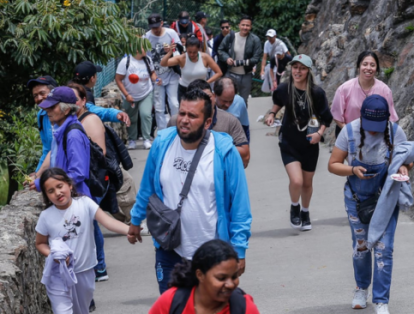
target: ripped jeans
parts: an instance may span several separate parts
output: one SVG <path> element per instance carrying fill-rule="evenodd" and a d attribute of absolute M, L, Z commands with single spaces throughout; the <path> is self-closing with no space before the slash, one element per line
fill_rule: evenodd
<path fill-rule="evenodd" d="M 356 209 L 356 201 L 352 199 L 352 194 L 349 190 L 349 186 L 345 188 L 345 203 L 351 230 L 354 251 L 353 256 L 354 275 L 357 286 L 362 289 L 366 289 L 370 286 L 373 274 L 372 303 L 389 303 L 393 261 L 393 257 L 394 237 L 398 219 L 399 211 L 398 207 L 396 207 L 385 232 L 373 249 L 374 259 L 374 272 L 372 272 L 372 252 L 364 248 L 366 244 L 368 234 L 369 224 L 365 224 L 361 223 L 358 217 Z"/>

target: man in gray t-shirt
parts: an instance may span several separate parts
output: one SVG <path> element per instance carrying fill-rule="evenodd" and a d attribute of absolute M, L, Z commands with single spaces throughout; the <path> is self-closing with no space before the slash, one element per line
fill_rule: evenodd
<path fill-rule="evenodd" d="M 174 30 L 162 27 L 164 25 L 160 15 L 155 12 L 148 17 L 148 22 L 151 29 L 146 33 L 145 37 L 150 41 L 152 48 L 148 55 L 152 59 L 157 77 L 157 79 L 161 81 L 160 85 L 155 84 L 154 89 L 154 103 L 155 113 L 158 130 L 166 129 L 167 119 L 165 115 L 166 99 L 166 95 L 167 93 L 171 115 L 177 114 L 179 105 L 177 93 L 178 88 L 179 76 L 172 68 L 160 66 L 160 61 L 166 53 L 164 50 L 164 45 L 170 45 L 173 43 L 177 43 L 177 49 L 182 49 L 181 42 L 177 34 Z"/>

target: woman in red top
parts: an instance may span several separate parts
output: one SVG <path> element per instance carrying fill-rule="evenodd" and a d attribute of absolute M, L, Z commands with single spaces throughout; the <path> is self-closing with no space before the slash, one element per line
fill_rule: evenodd
<path fill-rule="evenodd" d="M 246 294 L 240 289 L 236 288 L 239 284 L 238 267 L 239 260 L 237 254 L 231 245 L 221 240 L 216 239 L 204 243 L 194 254 L 192 261 L 188 261 L 184 264 L 177 264 L 171 275 L 170 289 L 163 293 L 150 309 L 149 314 L 231 314 L 235 313 L 240 314 L 260 314 L 250 295 Z"/>

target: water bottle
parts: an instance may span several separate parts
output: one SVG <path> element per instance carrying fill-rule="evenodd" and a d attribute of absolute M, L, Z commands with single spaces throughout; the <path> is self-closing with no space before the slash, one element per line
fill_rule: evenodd
<path fill-rule="evenodd" d="M 161 282 L 163 279 L 164 278 L 163 271 L 160 261 L 157 265 L 156 272 L 158 282 Z"/>
<path fill-rule="evenodd" d="M 307 133 L 308 135 L 311 134 L 318 132 L 320 127 L 320 124 L 318 120 L 315 115 L 312 115 L 311 119 L 309 121 L 307 129 Z M 307 140 L 310 141 L 311 141 L 311 137 L 307 137 Z"/>

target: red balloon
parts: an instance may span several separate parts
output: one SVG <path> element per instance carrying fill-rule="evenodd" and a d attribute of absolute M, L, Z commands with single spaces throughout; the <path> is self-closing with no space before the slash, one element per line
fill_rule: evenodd
<path fill-rule="evenodd" d="M 129 77 L 130 82 L 133 84 L 137 84 L 139 80 L 139 78 L 137 74 L 130 74 Z"/>

